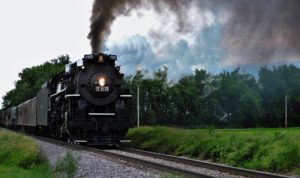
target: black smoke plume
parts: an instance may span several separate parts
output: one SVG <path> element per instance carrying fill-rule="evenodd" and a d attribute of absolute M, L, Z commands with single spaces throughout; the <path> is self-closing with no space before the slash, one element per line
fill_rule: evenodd
<path fill-rule="evenodd" d="M 91 30 L 88 36 L 88 37 L 91 41 L 92 52 L 95 53 L 99 52 L 100 48 L 101 50 L 102 44 L 105 39 L 110 33 L 110 27 L 112 23 L 120 14 L 124 14 L 128 13 L 137 6 L 140 2 L 139 0 L 95 0 L 93 6 L 92 15 L 90 21 L 91 19 L 91 24 L 90 28 Z"/>
<path fill-rule="evenodd" d="M 91 23 L 90 28 L 90 32 L 88 37 L 91 41 L 92 52 L 95 53 L 100 52 L 102 45 L 106 38 L 110 33 L 110 28 L 113 22 L 118 16 L 122 15 L 126 15 L 130 14 L 131 10 L 136 9 L 143 6 L 143 7 L 148 6 L 153 6 L 157 12 L 162 14 L 166 10 L 176 12 L 177 17 L 178 21 L 178 26 L 177 31 L 185 31 L 185 23 L 186 11 L 183 11 L 187 8 L 186 6 L 192 0 L 165 0 L 161 1 L 151 0 L 146 1 L 138 0 L 95 0 L 93 6 L 92 15 L 90 19 Z M 134 27 L 131 28 L 134 30 Z"/>
<path fill-rule="evenodd" d="M 165 11 L 172 12 L 177 16 L 177 26 L 176 31 L 184 33 L 188 33 L 189 29 L 194 27 L 189 22 L 188 11 L 190 7 L 197 7 L 199 12 L 205 9 L 210 10 L 218 16 L 223 16 L 217 12 L 224 12 L 228 15 L 228 19 L 224 23 L 222 46 L 227 50 L 229 55 L 236 59 L 236 63 L 244 64 L 247 63 L 266 63 L 271 60 L 277 60 L 288 59 L 292 57 L 300 58 L 300 0 L 270 0 L 266 1 L 262 0 L 95 0 L 93 7 L 91 19 L 91 30 L 88 37 L 91 41 L 92 52 L 99 52 L 103 44 L 110 33 L 110 28 L 114 20 L 121 15 L 130 15 L 130 11 L 143 7 L 151 6 L 157 13 L 161 14 L 161 18 L 167 18 L 163 14 Z M 159 32 L 154 33 L 159 35 Z"/>

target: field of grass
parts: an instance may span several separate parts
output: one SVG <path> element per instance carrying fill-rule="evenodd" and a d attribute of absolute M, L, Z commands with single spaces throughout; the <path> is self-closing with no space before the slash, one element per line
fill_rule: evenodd
<path fill-rule="evenodd" d="M 39 178 L 43 177 L 44 178 L 53 177 L 47 159 L 42 155 L 39 147 L 35 141 L 29 137 L 25 136 L 0 128 L 0 178 Z"/>
<path fill-rule="evenodd" d="M 246 168 L 274 172 L 300 174 L 300 128 L 278 129 L 203 129 L 187 130 L 164 127 L 142 127 L 130 129 L 127 135 L 127 138 L 132 140 L 129 146 L 136 148 L 163 153 L 177 155 L 183 155 L 206 160 L 208 159 L 217 162 L 226 163 L 233 166 L 242 167 Z"/>

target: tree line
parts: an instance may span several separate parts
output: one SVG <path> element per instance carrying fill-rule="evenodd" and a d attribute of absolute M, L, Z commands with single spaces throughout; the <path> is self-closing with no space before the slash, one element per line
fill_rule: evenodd
<path fill-rule="evenodd" d="M 281 66 L 269 68 L 265 66 L 261 67 L 256 77 L 250 74 L 241 73 L 238 68 L 230 72 L 226 71 L 216 75 L 211 74 L 204 70 L 196 70 L 194 74 L 185 76 L 176 82 L 168 81 L 168 68 L 160 69 L 156 71 L 151 79 L 145 77 L 142 71 L 138 71 L 135 75 L 127 77 L 126 82 L 131 89 L 134 105 L 136 105 L 136 98 L 137 86 L 140 90 L 140 123 L 147 125 L 166 125 L 191 128 L 207 127 L 236 128 L 267 127 L 284 127 L 285 119 L 285 96 L 288 96 L 288 126 L 300 126 L 300 69 L 294 65 L 281 65 Z M 136 113 L 136 107 L 134 106 L 134 113 Z"/>
<path fill-rule="evenodd" d="M 300 83 L 300 69 L 294 65 L 281 65 L 281 66 L 269 68 L 265 66 L 260 68 L 257 77 L 250 74 L 241 73 L 238 68 L 232 71 L 224 71 L 219 74 L 212 74 L 204 70 L 196 70 L 192 75 L 187 75 L 176 81 L 172 81 L 168 80 L 168 67 L 156 70 L 151 78 L 145 76 L 144 71 L 137 71 L 135 75 L 125 77 L 124 83 L 130 90 L 133 97 L 133 112 L 132 119 L 136 121 L 136 115 L 137 89 L 139 86 L 140 92 L 140 123 L 143 125 L 164 125 L 191 128 L 207 127 L 236 128 L 265 127 L 284 127 L 285 105 L 285 96 L 288 96 L 288 126 L 300 126 Z M 65 55 L 54 59 L 41 65 L 24 69 L 19 75 L 20 79 L 15 82 L 15 88 L 3 96 L 2 110 L 15 106 L 35 96 L 43 83 L 64 70 L 64 66 L 70 62 L 69 56 Z"/>

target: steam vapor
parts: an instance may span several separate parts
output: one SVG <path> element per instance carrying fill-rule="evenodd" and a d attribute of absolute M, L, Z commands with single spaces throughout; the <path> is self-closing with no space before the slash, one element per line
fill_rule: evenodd
<path fill-rule="evenodd" d="M 216 16 L 222 18 L 220 12 L 224 12 L 229 15 L 223 25 L 222 43 L 222 47 L 226 49 L 229 61 L 227 63 L 244 64 L 265 64 L 271 61 L 282 60 L 289 60 L 293 58 L 299 59 L 300 55 L 300 0 L 271 0 L 267 1 L 259 0 L 159 0 L 161 1 L 153 0 L 144 1 L 140 0 L 95 0 L 92 11 L 90 31 L 88 36 L 91 41 L 91 45 L 93 53 L 99 52 L 110 33 L 110 28 L 113 22 L 118 16 L 125 15 L 130 15 L 130 11 L 145 7 L 153 7 L 157 13 L 162 14 L 166 11 L 171 12 L 176 16 L 176 22 L 177 26 L 176 31 L 182 33 L 189 33 L 190 29 L 195 28 L 189 21 L 188 11 L 190 7 L 197 7 L 198 11 L 209 10 L 213 12 Z M 154 33 L 159 35 L 159 32 Z M 161 17 L 164 18 L 163 14 Z"/>

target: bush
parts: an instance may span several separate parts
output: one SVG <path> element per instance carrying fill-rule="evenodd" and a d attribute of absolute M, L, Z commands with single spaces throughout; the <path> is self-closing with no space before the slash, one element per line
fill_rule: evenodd
<path fill-rule="evenodd" d="M 195 158 L 208 159 L 229 164 L 235 166 L 259 170 L 278 172 L 288 172 L 292 171 L 296 173 L 300 171 L 300 143 L 294 140 L 300 140 L 300 128 L 288 129 L 222 129 L 205 129 L 187 130 L 164 127 L 143 127 L 130 129 L 127 135 L 127 138 L 132 140 L 129 146 L 150 151 L 154 151 L 162 153 L 177 155 L 185 155 Z"/>
<path fill-rule="evenodd" d="M 74 177 L 78 166 L 78 159 L 73 156 L 70 152 L 67 152 L 67 153 L 62 159 L 58 160 L 54 169 L 54 172 L 58 175 L 62 175 L 66 174 L 68 178 L 70 178 Z"/>

